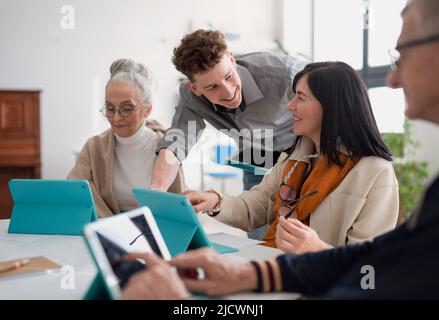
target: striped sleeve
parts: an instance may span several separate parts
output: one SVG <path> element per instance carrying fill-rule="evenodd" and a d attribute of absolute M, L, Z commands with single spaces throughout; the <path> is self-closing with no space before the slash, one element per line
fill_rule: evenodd
<path fill-rule="evenodd" d="M 366 242 L 360 244 L 340 247 L 313 253 L 308 253 L 300 255 L 296 255 L 289 253 L 276 257 L 277 266 L 281 275 L 282 285 L 282 290 L 286 292 L 293 292 L 311 295 L 320 295 L 325 293 L 331 288 L 361 259 L 372 251 L 373 246 L 371 242 Z"/>
<path fill-rule="evenodd" d="M 282 286 L 282 281 L 280 267 L 276 260 L 268 260 L 266 261 L 251 261 L 251 263 L 256 270 L 258 282 L 257 287 L 255 291 L 260 292 L 269 292 L 282 291 L 283 287 Z"/>

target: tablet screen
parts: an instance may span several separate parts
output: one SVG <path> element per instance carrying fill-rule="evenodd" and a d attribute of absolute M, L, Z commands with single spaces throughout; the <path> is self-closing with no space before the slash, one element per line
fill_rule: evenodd
<path fill-rule="evenodd" d="M 127 260 L 126 256 L 133 252 L 152 252 L 164 259 L 170 259 L 170 255 L 165 243 L 154 219 L 150 211 L 146 206 L 142 208 L 108 218 L 102 219 L 87 226 L 85 230 L 85 234 L 98 267 L 103 274 L 109 288 L 112 292 L 113 296 L 118 297 L 120 290 L 124 288 L 133 274 L 145 269 L 145 264 L 140 260 Z"/>

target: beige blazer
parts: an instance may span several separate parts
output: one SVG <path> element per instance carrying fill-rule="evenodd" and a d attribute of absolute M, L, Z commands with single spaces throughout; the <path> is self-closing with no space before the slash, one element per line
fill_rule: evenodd
<path fill-rule="evenodd" d="M 310 227 L 314 229 L 322 240 L 333 246 L 340 246 L 369 240 L 396 227 L 399 208 L 398 184 L 393 168 L 392 163 L 379 157 L 370 156 L 361 158 L 360 160 L 332 193 L 326 197 L 320 205 L 310 216 Z M 281 179 L 281 173 L 286 162 L 287 154 L 283 153 L 276 164 L 265 176 L 261 183 L 238 196 L 223 195 L 224 201 L 221 211 L 215 218 L 220 221 L 238 228 L 248 231 L 268 223 L 271 224 L 274 219 L 273 203 L 270 199 L 272 194 L 277 192 Z M 289 159 L 298 160 L 302 155 L 314 153 L 314 145 L 309 139 L 303 138 L 301 143 L 290 156 Z M 340 145 L 340 151 L 346 153 L 346 149 Z"/>
<path fill-rule="evenodd" d="M 68 175 L 67 179 L 85 179 L 89 181 L 92 191 L 97 211 L 99 217 L 106 217 L 121 212 L 113 194 L 112 181 L 113 173 L 112 169 L 115 150 L 115 138 L 110 129 L 100 134 L 93 137 L 88 140 L 77 157 L 75 165 Z M 182 193 L 184 189 L 184 180 L 181 166 L 176 178 L 168 190 L 171 192 L 178 193 Z M 158 136 L 158 141 L 163 135 L 164 129 L 157 121 L 151 120 L 147 120 L 146 125 L 156 132 Z"/>

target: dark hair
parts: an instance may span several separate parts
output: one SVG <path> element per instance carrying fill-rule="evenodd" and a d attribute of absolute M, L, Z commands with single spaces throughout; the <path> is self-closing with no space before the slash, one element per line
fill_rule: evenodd
<path fill-rule="evenodd" d="M 227 46 L 223 34 L 219 31 L 199 29 L 185 36 L 178 47 L 174 49 L 173 54 L 172 61 L 178 71 L 179 71 L 185 75 L 191 80 L 193 80 L 193 76 L 198 73 L 204 73 L 220 62 L 227 50 Z"/>
<path fill-rule="evenodd" d="M 323 112 L 320 140 L 321 153 L 327 156 L 329 161 L 337 164 L 342 165 L 338 155 L 337 145 L 339 141 L 343 144 L 351 155 L 366 156 L 376 156 L 391 161 L 392 155 L 383 140 L 378 129 L 373 113 L 368 95 L 367 89 L 359 73 L 347 64 L 342 62 L 320 62 L 308 64 L 301 72 L 297 73 L 293 81 L 293 90 L 296 94 L 296 85 L 301 77 L 308 75 L 308 85 L 312 93 L 322 106 Z M 293 145 L 292 151 L 300 141 L 300 136 Z"/>

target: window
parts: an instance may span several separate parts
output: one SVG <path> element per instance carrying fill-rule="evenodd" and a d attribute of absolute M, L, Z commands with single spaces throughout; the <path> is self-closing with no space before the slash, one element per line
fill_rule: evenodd
<path fill-rule="evenodd" d="M 362 4 L 363 0 L 315 0 L 314 9 L 314 61 L 333 60 L 338 60 L 346 62 L 356 69 L 361 69 L 362 65 Z"/>
<path fill-rule="evenodd" d="M 402 24 L 402 19 L 400 18 L 400 14 L 407 0 L 390 0 L 385 1 L 381 0 L 370 0 L 369 17 L 370 15 L 368 33 L 369 31 L 368 55 L 369 59 L 368 63 L 372 67 L 389 64 L 389 56 L 387 50 L 395 47 L 397 38 L 400 32 Z"/>
<path fill-rule="evenodd" d="M 390 70 L 388 50 L 394 47 L 401 27 L 400 14 L 407 0 L 335 0 L 331 1 L 323 0 L 314 0 L 314 61 L 337 60 L 346 62 L 358 70 L 362 76 L 368 88 L 374 112 L 380 131 L 385 132 L 402 132 L 404 118 L 403 111 L 405 105 L 402 90 L 393 90 L 386 87 L 386 78 Z"/>
<path fill-rule="evenodd" d="M 403 132 L 404 115 L 405 103 L 402 89 L 397 89 L 397 90 L 386 87 L 369 88 L 369 96 L 371 101 L 372 107 L 380 132 Z"/>

